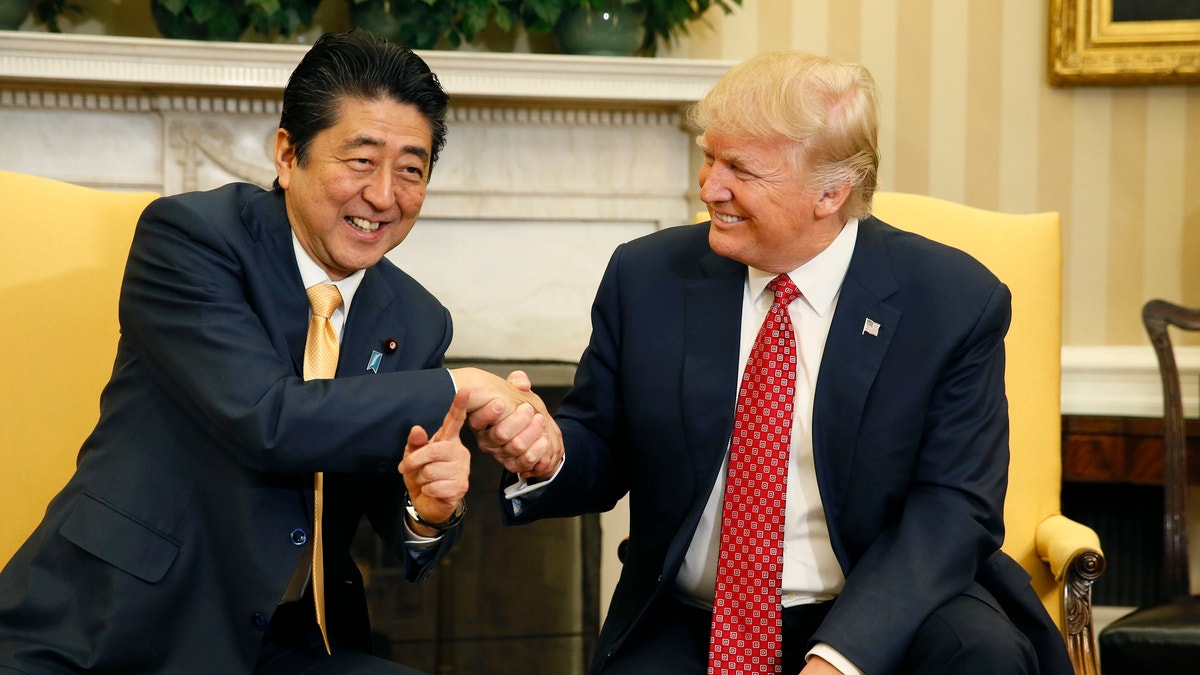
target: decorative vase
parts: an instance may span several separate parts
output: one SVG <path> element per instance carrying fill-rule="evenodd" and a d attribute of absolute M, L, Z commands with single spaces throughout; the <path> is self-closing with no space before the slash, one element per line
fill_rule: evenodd
<path fill-rule="evenodd" d="M 152 18 L 161 35 L 166 38 L 217 41 L 238 41 L 249 26 L 249 14 L 246 10 L 236 14 L 226 13 L 218 14 L 205 23 L 198 23 L 186 6 L 180 14 L 174 14 L 157 0 L 150 0 Z"/>
<path fill-rule="evenodd" d="M 645 29 L 639 12 L 617 0 L 611 0 L 606 3 L 596 3 L 597 7 L 572 6 L 564 9 L 554 31 L 563 52 L 568 54 L 585 55 L 629 56 L 636 53 L 642 42 Z"/>
<path fill-rule="evenodd" d="M 18 30 L 28 16 L 33 0 L 0 0 L 0 29 L 7 30 Z"/>

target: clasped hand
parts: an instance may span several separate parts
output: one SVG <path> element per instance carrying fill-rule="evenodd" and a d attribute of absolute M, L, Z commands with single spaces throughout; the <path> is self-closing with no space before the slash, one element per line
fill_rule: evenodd
<path fill-rule="evenodd" d="M 480 450 L 492 456 L 507 470 L 521 477 L 542 479 L 551 477 L 561 462 L 564 451 L 561 432 L 539 397 L 532 393 L 530 380 L 523 371 L 517 370 L 508 375 L 507 383 L 520 392 L 527 394 L 537 400 L 522 402 L 512 410 L 503 398 L 494 399 L 470 414 L 469 423 L 476 436 Z"/>
<path fill-rule="evenodd" d="M 561 435 L 542 400 L 531 391 L 531 383 L 524 371 L 514 371 L 507 380 L 477 368 L 461 368 L 450 371 L 459 389 L 439 429 L 431 436 L 419 425 L 410 430 L 403 459 L 399 466 L 414 507 L 422 520 L 438 523 L 448 521 L 469 489 L 470 452 L 462 443 L 459 434 L 468 413 L 481 450 L 497 459 L 506 469 L 523 477 L 550 477 L 561 462 L 563 451 Z M 440 532 L 417 523 L 409 523 L 415 532 L 424 536 L 436 536 Z"/>

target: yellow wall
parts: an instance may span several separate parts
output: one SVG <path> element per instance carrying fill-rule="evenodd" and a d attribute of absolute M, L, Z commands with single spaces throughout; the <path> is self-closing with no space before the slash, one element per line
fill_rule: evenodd
<path fill-rule="evenodd" d="M 883 99 L 881 188 L 937 196 L 984 208 L 1015 212 L 1054 210 L 1063 214 L 1065 254 L 1064 343 L 1068 345 L 1130 345 L 1146 343 L 1140 321 L 1141 304 L 1154 296 L 1200 306 L 1200 86 L 1052 88 L 1046 84 L 1048 0 L 747 0 L 729 17 L 714 11 L 707 26 L 698 25 L 675 55 L 739 60 L 770 49 L 800 48 L 865 64 L 880 84 Z"/>

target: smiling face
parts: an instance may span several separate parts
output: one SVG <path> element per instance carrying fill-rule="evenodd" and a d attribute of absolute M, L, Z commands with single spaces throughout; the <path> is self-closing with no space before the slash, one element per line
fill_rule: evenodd
<path fill-rule="evenodd" d="M 712 223 L 709 236 L 710 246 L 719 254 L 764 271 L 776 273 L 788 272 L 800 266 L 825 249 L 837 236 L 845 222 L 838 212 L 848 193 L 848 189 L 823 192 L 808 187 L 807 176 L 793 165 L 790 143 L 743 138 L 709 128 L 697 141 L 705 157 L 699 173 L 700 197 L 706 203 Z"/>
<path fill-rule="evenodd" d="M 284 128 L 277 131 L 274 155 L 279 184 L 284 189 L 288 219 L 303 248 L 335 281 L 373 265 L 404 240 L 416 222 L 425 197 L 432 149 L 431 125 L 414 106 L 389 99 L 371 100 L 349 98 L 340 103 L 337 123 L 315 135 L 302 164 Z"/>

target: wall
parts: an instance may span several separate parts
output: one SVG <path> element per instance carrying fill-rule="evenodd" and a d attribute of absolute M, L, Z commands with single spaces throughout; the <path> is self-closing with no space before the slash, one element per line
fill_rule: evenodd
<path fill-rule="evenodd" d="M 884 110 L 881 126 L 881 188 L 934 195 L 979 207 L 1013 212 L 1058 211 L 1063 215 L 1065 256 L 1064 343 L 1069 346 L 1146 344 L 1139 316 L 1142 303 L 1154 297 L 1200 306 L 1200 276 L 1189 263 L 1200 260 L 1200 86 L 1052 88 L 1046 83 L 1048 0 L 743 0 L 742 7 L 727 17 L 716 11 L 675 52 L 682 56 L 739 60 L 770 49 L 800 48 L 866 64 L 880 84 Z"/>
<path fill-rule="evenodd" d="M 864 63 L 879 81 L 883 99 L 881 188 L 933 195 L 981 207 L 1016 212 L 1056 210 L 1063 215 L 1065 253 L 1064 344 L 1068 346 L 1145 345 L 1139 317 L 1141 305 L 1153 296 L 1200 306 L 1200 274 L 1190 274 L 1189 261 L 1200 259 L 1200 189 L 1200 162 L 1200 86 L 1051 88 L 1046 82 L 1048 0 L 743 0 L 742 6 L 727 17 L 717 8 L 684 39 L 664 52 L 666 56 L 740 60 L 764 50 L 799 48 Z M 155 36 L 140 0 L 82 0 L 93 19 L 81 22 L 80 31 Z M 336 30 L 345 26 L 343 2 L 325 2 L 317 19 Z M 109 15 L 119 10 L 123 16 L 118 29 Z"/>

